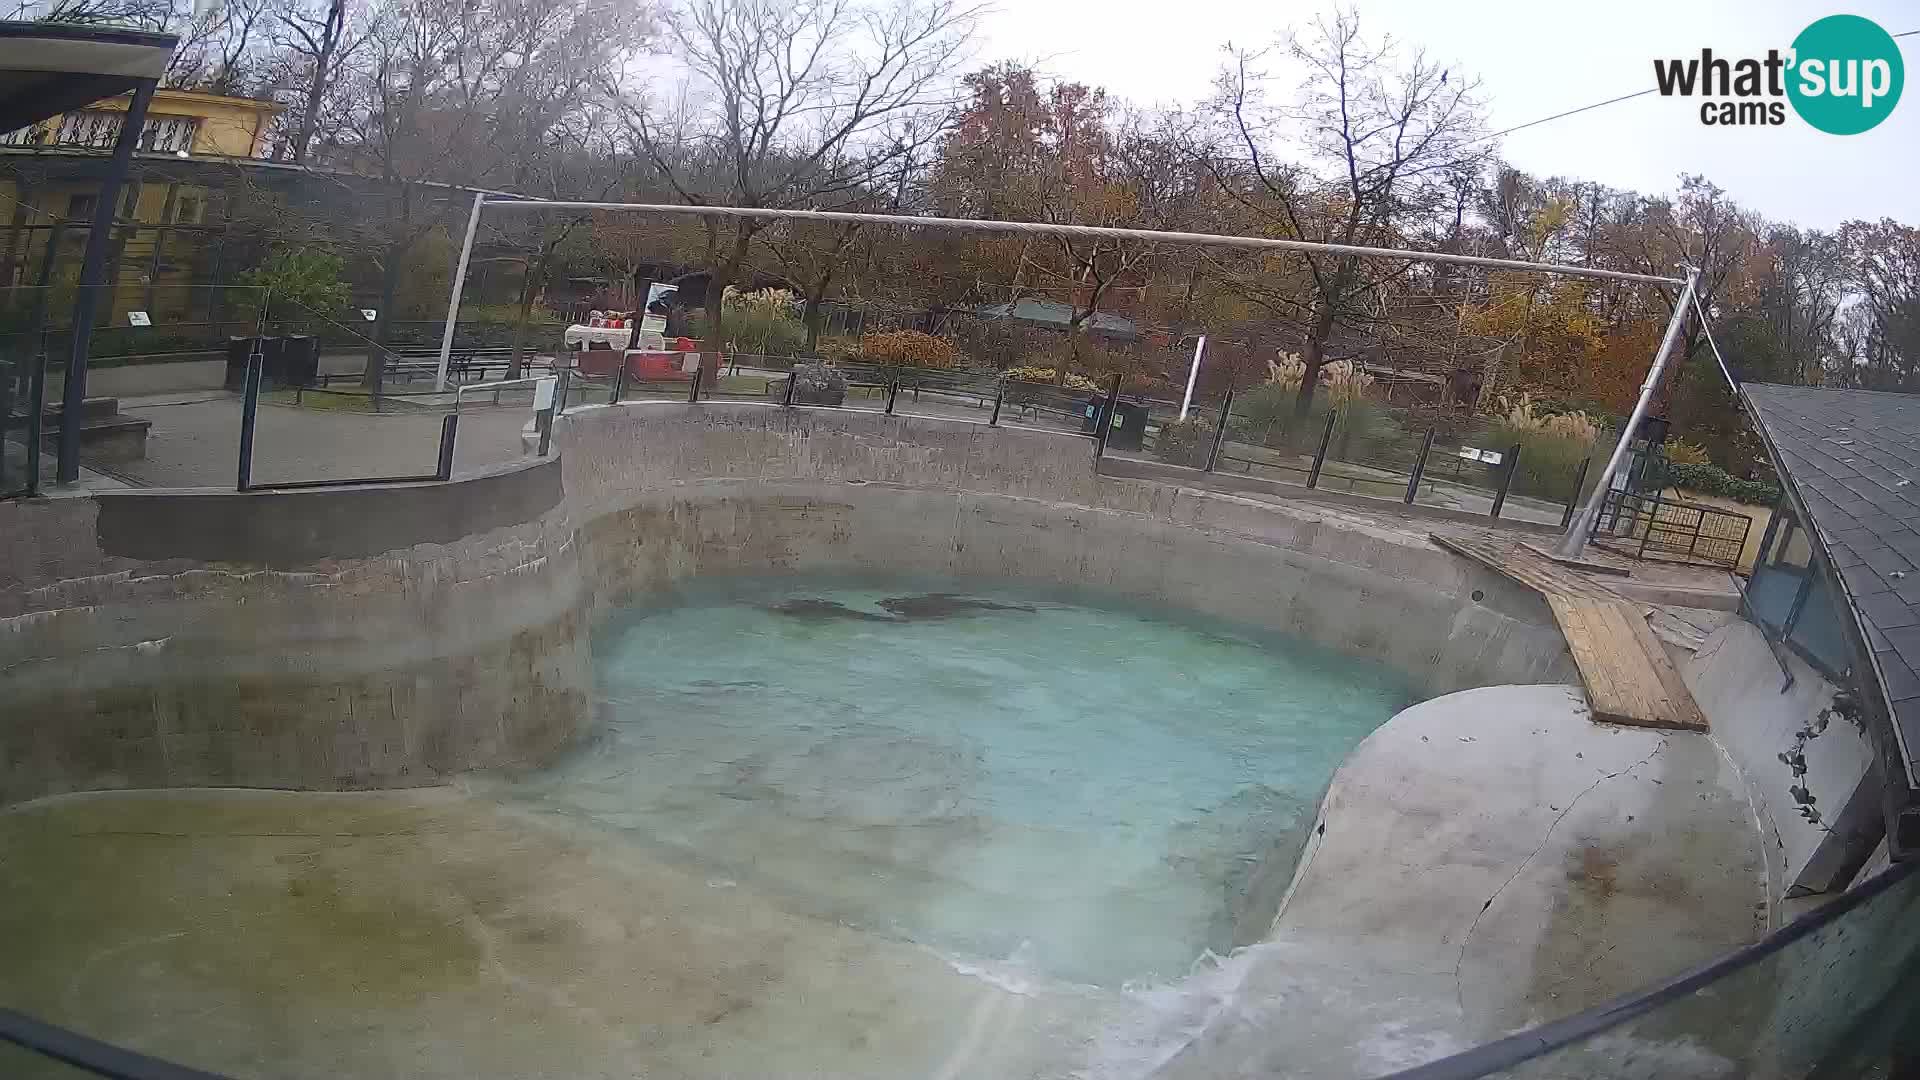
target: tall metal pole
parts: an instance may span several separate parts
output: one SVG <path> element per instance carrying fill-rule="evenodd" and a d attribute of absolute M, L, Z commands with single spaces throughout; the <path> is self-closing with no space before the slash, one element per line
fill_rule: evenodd
<path fill-rule="evenodd" d="M 1554 554 L 1563 558 L 1576 558 L 1582 555 L 1590 537 L 1613 478 L 1625 459 L 1632 441 L 1651 404 L 1690 308 L 1697 286 L 1699 270 L 1690 266 L 1686 268 L 1685 284 L 1675 304 L 1672 316 L 1636 403 L 1614 449 L 1590 495 L 1574 516 L 1556 547 Z"/>
<path fill-rule="evenodd" d="M 1179 420 L 1183 421 L 1187 418 L 1197 379 L 1207 338 L 1202 334 L 1197 340 L 1179 414 Z"/>
<path fill-rule="evenodd" d="M 456 323 L 467 273 L 485 198 L 485 193 L 476 191 L 454 277 L 438 360 L 436 375 L 436 392 L 446 391 L 448 370 Z"/>
<path fill-rule="evenodd" d="M 148 110 L 157 82 L 149 81 L 138 84 L 124 118 L 97 199 L 85 249 L 75 305 L 69 359 L 63 384 L 61 425 L 57 447 L 56 482 L 67 485 L 78 480 L 80 422 L 85 396 L 89 346 L 99 295 L 105 282 L 104 261 L 116 214 L 120 188 L 129 168 L 132 154 L 140 140 Z"/>

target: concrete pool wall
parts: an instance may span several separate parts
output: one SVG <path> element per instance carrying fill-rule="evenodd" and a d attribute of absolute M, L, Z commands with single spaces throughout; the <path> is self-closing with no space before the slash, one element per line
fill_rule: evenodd
<path fill-rule="evenodd" d="M 0 805 L 68 791 L 122 788 L 225 786 L 342 790 L 430 785 L 460 771 L 545 758 L 584 732 L 591 711 L 586 600 L 557 461 L 477 475 L 457 484 L 256 493 L 142 491 L 51 497 L 0 505 Z"/>
<path fill-rule="evenodd" d="M 1050 432 L 919 417 L 782 409 L 752 403 L 654 404 L 582 409 L 569 415 L 558 436 L 595 602 L 614 605 L 698 575 L 832 570 L 948 576 L 1081 588 L 1288 633 L 1343 652 L 1384 661 L 1427 695 L 1486 685 L 1570 681 L 1576 673 L 1549 611 L 1534 594 L 1425 542 L 1354 516 L 1095 474 L 1090 442 Z"/>
<path fill-rule="evenodd" d="M 340 790 L 431 785 L 467 769 L 538 764 L 592 728 L 589 640 L 596 612 L 698 575 L 803 571 L 938 575 L 1076 587 L 1278 630 L 1392 665 L 1428 695 L 1485 685 L 1570 681 L 1572 663 L 1543 603 L 1505 580 L 1362 517 L 1096 475 L 1089 441 L 1050 432 L 948 420 L 712 402 L 631 404 L 575 410 L 556 426 L 557 457 L 478 473 L 443 484 L 247 493 L 156 490 L 75 494 L 0 504 L 0 805 L 70 791 L 140 787 L 227 786 Z"/>

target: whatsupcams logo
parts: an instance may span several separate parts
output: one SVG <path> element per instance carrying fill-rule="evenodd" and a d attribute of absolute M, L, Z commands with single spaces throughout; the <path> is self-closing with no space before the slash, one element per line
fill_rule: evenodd
<path fill-rule="evenodd" d="M 1716 126 L 1784 125 L 1788 106 L 1806 122 L 1829 134 L 1850 135 L 1868 131 L 1883 121 L 1898 103 L 1904 83 L 1903 58 L 1893 37 L 1873 21 L 1856 15 L 1836 15 L 1817 20 L 1800 33 L 1786 52 L 1770 48 L 1764 58 L 1727 59 L 1704 47 L 1698 57 L 1654 60 L 1658 91 L 1664 96 L 1702 97 L 1698 115 L 1702 124 Z"/>

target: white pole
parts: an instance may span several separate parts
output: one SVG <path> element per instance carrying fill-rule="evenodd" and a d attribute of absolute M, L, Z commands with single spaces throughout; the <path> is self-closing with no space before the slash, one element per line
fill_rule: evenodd
<path fill-rule="evenodd" d="M 1323 251 L 1369 257 L 1507 269 L 1550 271 L 1571 276 L 1663 284 L 1680 284 L 1682 279 L 1604 269 L 1466 255 L 1271 238 L 981 219 L 959 219 L 908 215 L 734 207 L 699 204 L 652 204 L 546 200 L 500 197 L 488 204 L 506 210 L 600 210 L 734 218 L 843 222 L 877 225 L 1030 234 L 1064 235 L 1263 250 Z"/>
<path fill-rule="evenodd" d="M 436 372 L 436 392 L 444 392 L 446 388 L 448 371 L 457 319 L 466 277 L 485 198 L 485 193 L 476 191 L 453 282 Z"/>
<path fill-rule="evenodd" d="M 1699 270 L 1687 266 L 1684 287 L 1675 304 L 1673 314 L 1633 410 L 1610 457 L 1589 497 L 1581 507 L 1556 547 L 1555 554 L 1563 558 L 1577 558 L 1581 555 L 1597 521 L 1612 480 L 1627 455 L 1630 444 L 1649 409 L 1652 399 L 1677 340 L 1696 291 Z"/>
<path fill-rule="evenodd" d="M 1184 421 L 1187 417 L 1203 355 L 1206 339 L 1206 335 L 1201 335 L 1197 340 L 1179 414 L 1179 420 Z"/>

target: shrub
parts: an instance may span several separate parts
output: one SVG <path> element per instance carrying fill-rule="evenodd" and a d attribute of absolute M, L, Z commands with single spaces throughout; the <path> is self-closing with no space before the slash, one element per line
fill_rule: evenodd
<path fill-rule="evenodd" d="M 1683 440 L 1673 440 L 1666 444 L 1665 451 L 1668 460 L 1672 463 L 1694 465 L 1712 465 L 1711 457 L 1703 446 Z"/>
<path fill-rule="evenodd" d="M 1163 423 L 1155 436 L 1153 450 L 1159 460 L 1172 464 L 1203 468 L 1212 440 L 1208 425 L 1196 418 Z"/>
<path fill-rule="evenodd" d="M 1045 367 L 1017 367 L 1007 369 L 1001 374 L 1009 380 L 1019 382 L 1055 384 L 1058 369 Z M 1062 385 L 1068 390 L 1086 392 L 1101 389 L 1093 380 L 1085 376 L 1069 373 Z"/>
<path fill-rule="evenodd" d="M 724 310 L 724 346 L 732 351 L 774 356 L 800 356 L 806 353 L 806 328 L 800 320 L 774 305 L 737 305 Z M 688 336 L 713 341 L 703 312 L 692 312 L 687 319 Z"/>
<path fill-rule="evenodd" d="M 311 247 L 278 247 L 260 265 L 237 276 L 239 284 L 264 289 L 269 309 L 274 316 L 302 325 L 317 320 L 333 320 L 348 304 L 352 291 L 344 279 L 344 260 L 328 251 Z"/>
<path fill-rule="evenodd" d="M 945 370 L 958 366 L 962 358 L 957 348 L 943 338 L 915 330 L 897 330 L 867 335 L 861 339 L 859 345 L 861 356 L 869 362 L 885 365 Z"/>
<path fill-rule="evenodd" d="M 843 373 L 831 365 L 823 362 L 803 362 L 795 365 L 792 374 L 795 384 L 794 400 L 798 403 L 807 404 L 838 405 L 843 403 L 847 388 L 847 382 Z"/>
<path fill-rule="evenodd" d="M 1289 448 L 1306 452 L 1317 448 L 1330 408 L 1338 408 L 1328 452 L 1331 459 L 1353 461 L 1373 457 L 1405 434 L 1393 416 L 1354 389 L 1342 397 L 1321 393 L 1315 395 L 1304 423 L 1296 425 L 1293 418 L 1299 383 L 1297 371 L 1292 382 L 1271 381 L 1235 400 L 1234 410 L 1240 438 L 1277 448 Z"/>
<path fill-rule="evenodd" d="M 1667 469 L 1667 479 L 1671 485 L 1686 491 L 1727 498 L 1751 505 L 1771 506 L 1777 503 L 1781 495 L 1779 487 L 1760 481 L 1743 480 L 1714 465 L 1670 460 Z"/>
<path fill-rule="evenodd" d="M 1375 380 L 1350 361 L 1337 361 L 1322 365 L 1316 384 L 1316 396 L 1324 396 L 1334 404 L 1343 406 L 1362 397 Z M 1277 359 L 1268 361 L 1268 385 L 1286 388 L 1297 394 L 1305 375 L 1306 364 L 1297 354 L 1281 352 Z"/>
<path fill-rule="evenodd" d="M 1565 501 L 1574 498 L 1573 484 L 1581 463 L 1591 457 L 1604 430 L 1601 422 L 1584 412 L 1549 413 L 1525 393 L 1516 400 L 1500 399 L 1501 410 L 1490 424 L 1486 438 L 1488 446 L 1503 453 L 1516 444 L 1520 447 L 1518 470 L 1511 485 L 1514 492 Z"/>
<path fill-rule="evenodd" d="M 840 364 L 858 361 L 861 356 L 861 343 L 856 339 L 845 337 L 822 337 L 819 342 L 815 351 L 818 356 L 831 363 Z"/>
<path fill-rule="evenodd" d="M 463 324 L 516 325 L 519 319 L 519 307 L 517 303 L 468 305 L 463 303 L 458 317 Z M 560 314 L 536 303 L 528 313 L 528 326 L 561 326 L 564 320 Z"/>

